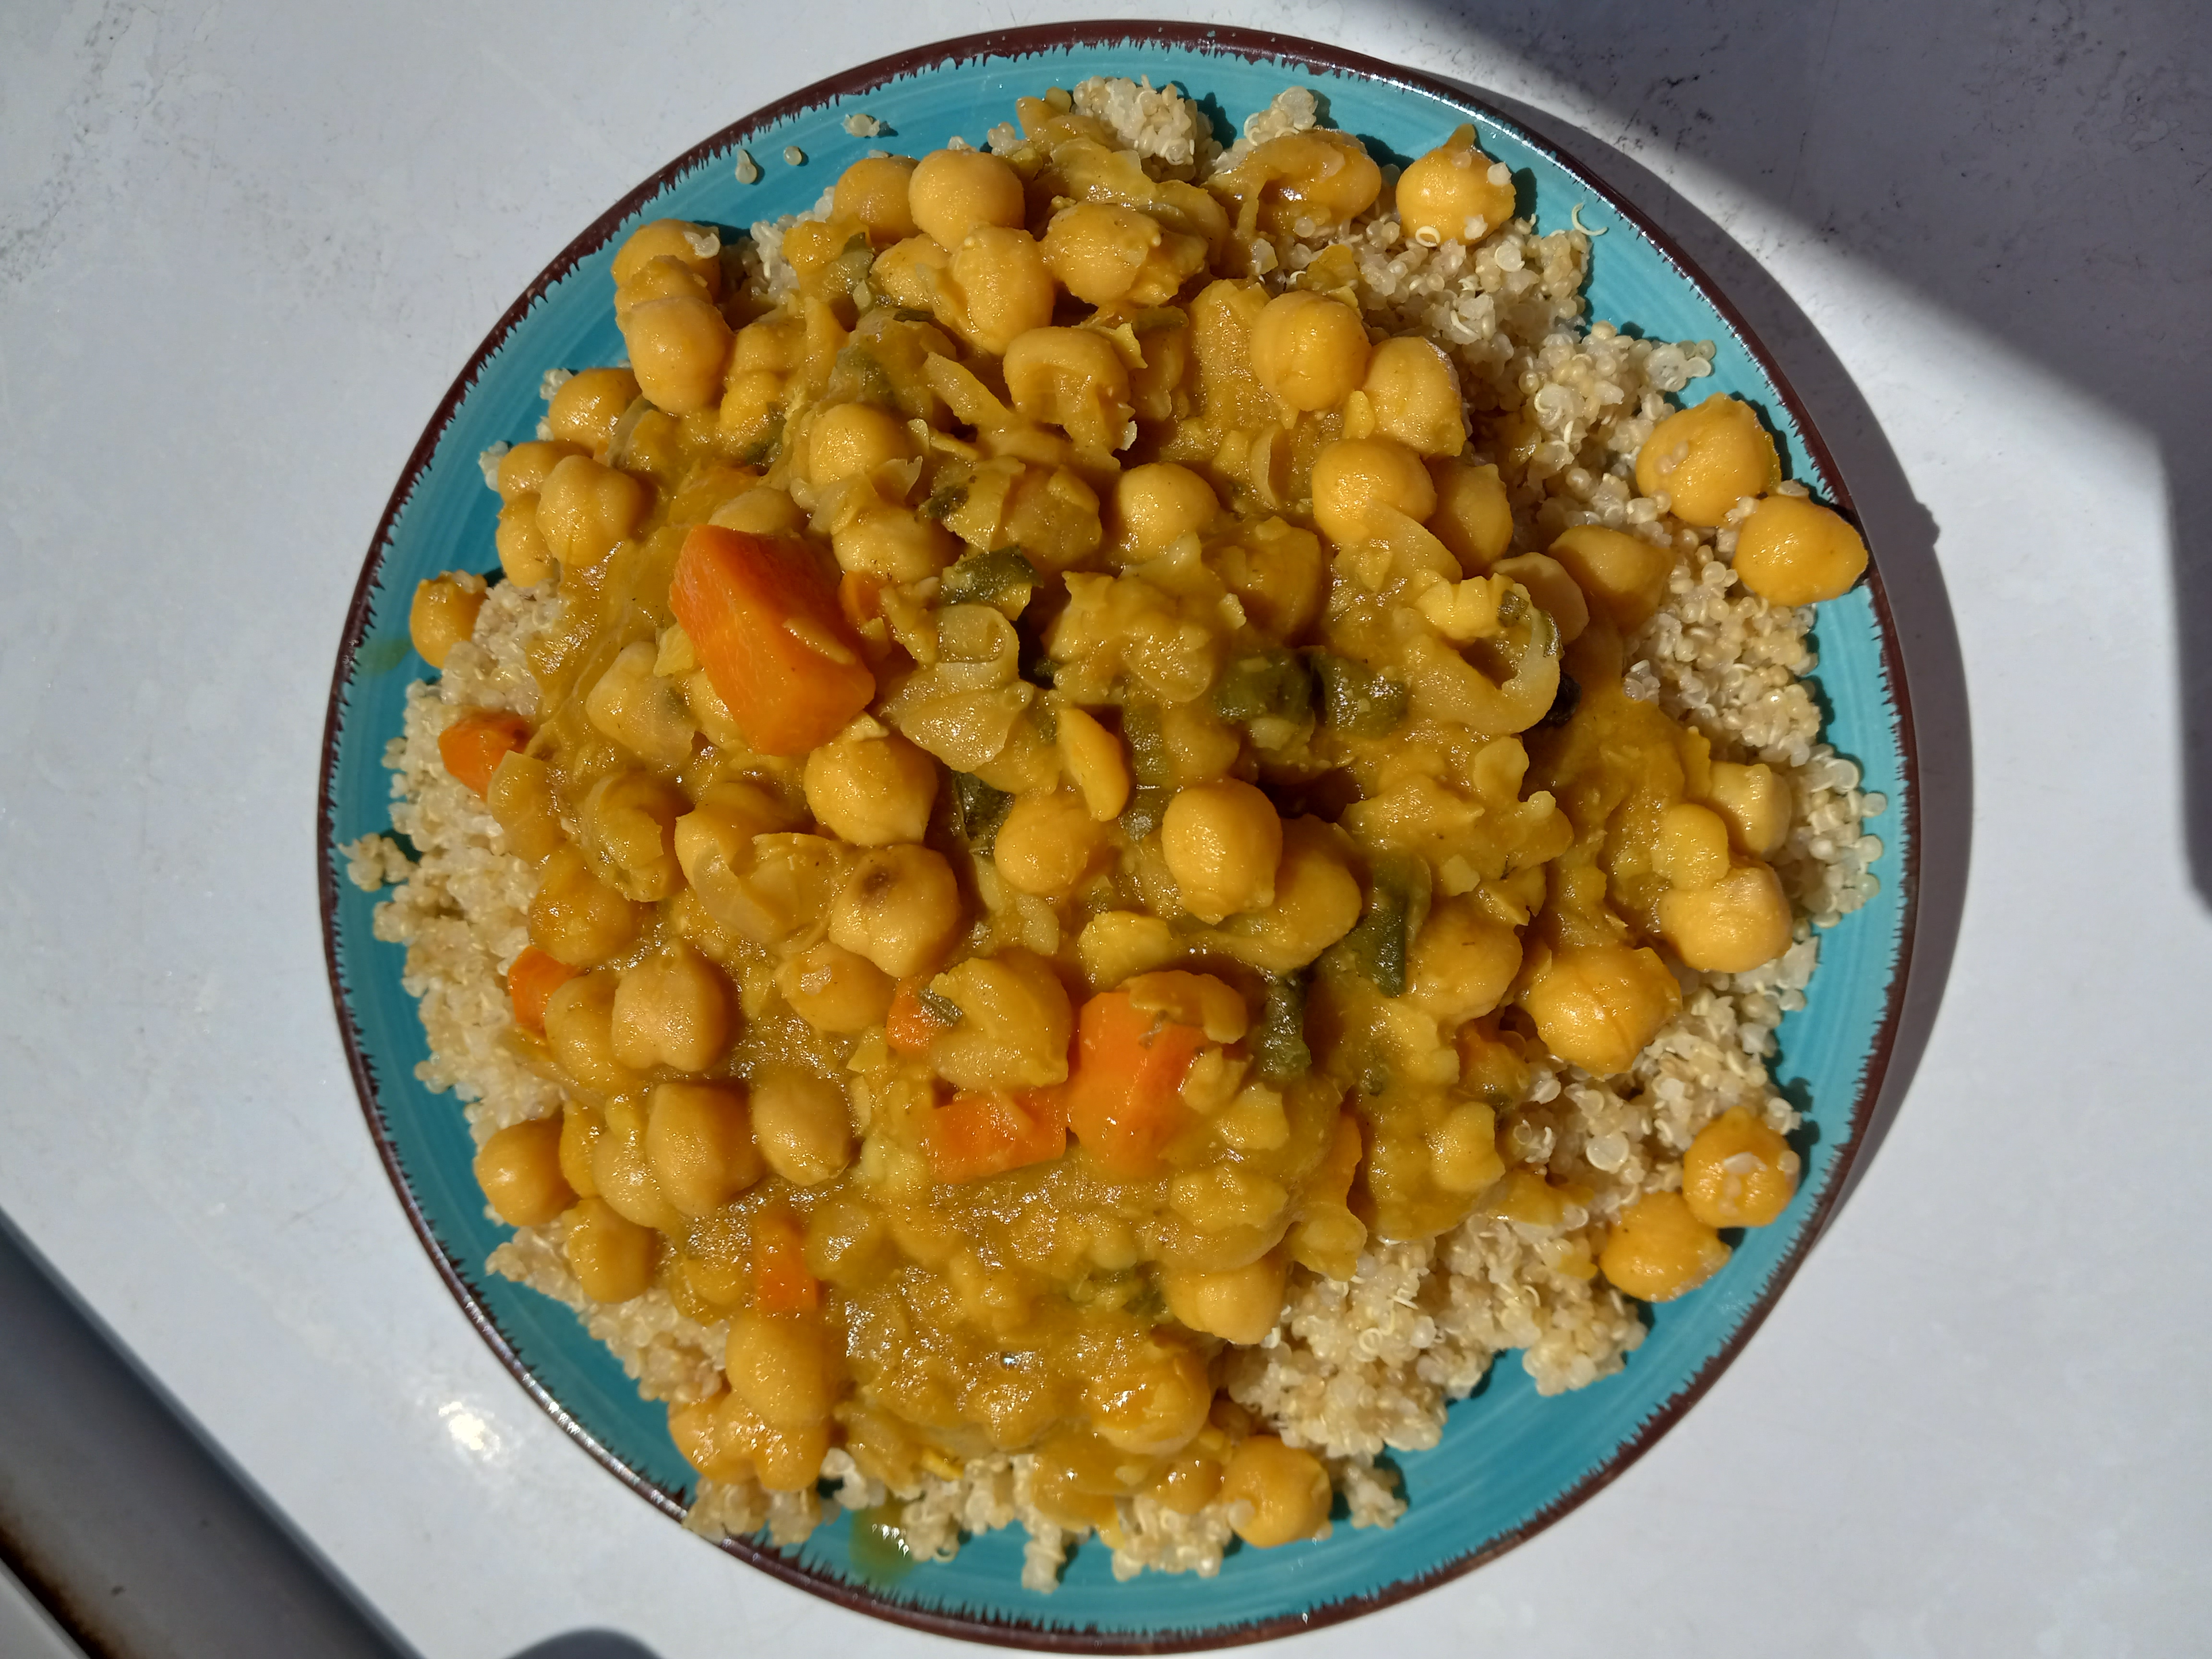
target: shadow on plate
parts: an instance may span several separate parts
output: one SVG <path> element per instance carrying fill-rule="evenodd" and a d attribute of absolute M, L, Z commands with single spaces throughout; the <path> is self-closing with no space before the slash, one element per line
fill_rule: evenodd
<path fill-rule="evenodd" d="M 611 1631 L 586 1630 L 557 1635 L 513 1656 L 513 1659 L 659 1659 L 652 1650 L 631 1638 Z"/>

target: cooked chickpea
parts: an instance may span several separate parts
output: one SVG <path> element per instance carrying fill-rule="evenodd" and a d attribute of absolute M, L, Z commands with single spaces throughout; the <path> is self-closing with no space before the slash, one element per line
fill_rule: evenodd
<path fill-rule="evenodd" d="M 504 503 L 510 504 L 524 495 L 535 495 L 556 464 L 569 456 L 588 453 L 578 444 L 557 440 L 535 440 L 514 445 L 500 459 L 497 469 L 497 492 Z"/>
<path fill-rule="evenodd" d="M 1091 870 L 1103 841 L 1101 825 L 1078 794 L 1057 793 L 1024 795 L 1011 808 L 997 835 L 993 856 L 998 872 L 1006 882 L 1022 892 L 1057 898 L 1073 890 Z"/>
<path fill-rule="evenodd" d="M 1470 578 L 1486 574 L 1509 550 L 1515 526 L 1509 497 L 1496 465 L 1468 464 L 1443 458 L 1428 463 L 1437 502 L 1426 523 L 1460 562 L 1464 574 Z"/>
<path fill-rule="evenodd" d="M 550 401 L 547 422 L 555 436 L 593 454 L 603 453 L 611 442 L 616 423 L 641 393 L 637 379 L 628 368 L 593 368 L 580 372 L 561 384 Z"/>
<path fill-rule="evenodd" d="M 1445 143 L 1410 163 L 1398 181 L 1395 200 L 1405 233 L 1411 239 L 1430 247 L 1448 240 L 1475 242 L 1514 217 L 1516 194 L 1509 170 L 1474 147 L 1473 126 L 1462 126 Z"/>
<path fill-rule="evenodd" d="M 1283 826 L 1283 854 L 1275 875 L 1273 902 L 1268 909 L 1238 918 L 1235 933 L 1224 932 L 1222 946 L 1240 960 L 1269 973 L 1286 973 L 1308 964 L 1357 925 L 1364 902 L 1360 883 L 1347 867 L 1339 835 L 1318 819 L 1301 817 Z"/>
<path fill-rule="evenodd" d="M 1217 921 L 1235 912 L 1265 908 L 1276 900 L 1276 871 L 1285 848 L 1283 826 L 1272 802 L 1259 788 L 1239 781 L 1225 780 L 1182 788 L 1169 805 L 1161 823 L 1161 849 L 1187 908 L 1204 921 Z"/>
<path fill-rule="evenodd" d="M 1497 1148 L 1494 1109 L 1481 1102 L 1463 1102 L 1450 1108 L 1427 1137 L 1432 1178 L 1446 1191 L 1467 1195 L 1482 1192 L 1505 1174 L 1505 1164 Z"/>
<path fill-rule="evenodd" d="M 1695 1219 L 1711 1228 L 1764 1226 L 1772 1222 L 1790 1203 L 1796 1187 L 1802 1161 L 1783 1136 L 1748 1109 L 1739 1105 L 1729 1109 L 1701 1130 L 1683 1158 L 1683 1196 Z"/>
<path fill-rule="evenodd" d="M 961 1011 L 959 1021 L 938 1036 L 931 1052 L 933 1068 L 958 1089 L 1017 1091 L 1052 1085 L 1066 1080 L 1073 1013 L 1066 991 L 1050 963 L 1024 951 L 1006 951 L 998 955 L 968 958 L 932 981 L 930 990 Z"/>
<path fill-rule="evenodd" d="M 1579 584 L 1559 562 L 1543 554 L 1527 554 L 1500 560 L 1492 567 L 1492 574 L 1503 575 L 1522 586 L 1531 601 L 1551 616 L 1563 645 L 1571 643 L 1587 629 L 1590 615 L 1588 601 Z"/>
<path fill-rule="evenodd" d="M 1165 235 L 1157 220 L 1131 207 L 1085 201 L 1060 210 L 1048 224 L 1042 246 L 1048 270 L 1073 295 L 1095 307 L 1109 307 L 1130 296 Z M 1136 303 L 1155 303 L 1165 295 L 1137 297 Z"/>
<path fill-rule="evenodd" d="M 1279 1320 L 1285 1292 L 1286 1262 L 1272 1253 L 1243 1267 L 1213 1273 L 1172 1267 L 1162 1270 L 1159 1284 L 1170 1314 L 1190 1329 L 1249 1347 L 1260 1344 Z"/>
<path fill-rule="evenodd" d="M 1869 556 L 1863 539 L 1849 523 L 1830 509 L 1795 495 L 1774 495 L 1762 500 L 1740 527 L 1733 564 L 1737 574 L 1752 592 L 1778 605 L 1807 605 L 1838 598 L 1856 583 L 1867 567 Z"/>
<path fill-rule="evenodd" d="M 1073 441 L 1083 447 L 1109 452 L 1122 446 L 1132 412 L 1127 371 L 1109 339 L 1095 329 L 1048 327 L 1030 328 L 1006 346 L 1001 368 L 1015 410 L 1034 422 L 1060 426 Z"/>
<path fill-rule="evenodd" d="M 623 951 L 635 938 L 641 921 L 637 908 L 593 873 L 583 854 L 573 847 L 562 847 L 548 858 L 541 870 L 539 885 L 528 913 L 530 941 L 570 968 L 592 969 Z"/>
<path fill-rule="evenodd" d="M 1661 814 L 1656 828 L 1652 859 L 1654 870 L 1677 890 L 1692 890 L 1713 886 L 1729 874 L 1730 860 L 1728 827 L 1719 815 L 1710 809 L 1690 803 L 1677 803 Z"/>
<path fill-rule="evenodd" d="M 1019 228 L 1026 221 L 1026 201 L 1021 178 L 1006 161 L 988 152 L 937 150 L 921 159 L 908 181 L 908 203 L 915 228 L 947 249 L 956 249 L 978 228 Z"/>
<path fill-rule="evenodd" d="M 769 1169 L 797 1186 L 817 1186 L 835 1178 L 850 1163 L 854 1149 L 849 1109 L 844 1091 L 835 1083 L 797 1068 L 781 1067 L 765 1073 L 756 1081 L 750 1098 L 753 1135 Z"/>
<path fill-rule="evenodd" d="M 949 949 L 963 922 L 963 907 L 957 882 L 941 854 L 921 846 L 900 845 L 873 850 L 860 860 L 837 895 L 829 926 L 831 939 L 863 956 L 896 979 L 933 967 Z"/>
<path fill-rule="evenodd" d="M 1166 1455 L 1184 1447 L 1205 1427 L 1214 1390 L 1204 1358 L 1186 1344 L 1153 1335 L 1132 1351 L 1106 1359 L 1085 1390 L 1085 1403 L 1093 1431 L 1118 1449 L 1143 1455 Z"/>
<path fill-rule="evenodd" d="M 1664 600 L 1675 556 L 1672 548 L 1594 524 L 1573 526 L 1556 538 L 1548 550 L 1549 556 L 1569 572 L 1594 609 L 1603 611 L 1624 634 L 1647 621 Z"/>
<path fill-rule="evenodd" d="M 638 304 L 623 321 L 622 331 L 642 396 L 670 414 L 684 415 L 718 404 L 723 390 L 723 372 L 730 356 L 732 336 L 729 325 L 711 301 L 697 295 L 673 295 Z"/>
<path fill-rule="evenodd" d="M 623 1218 L 653 1231 L 672 1232 L 682 1229 L 683 1217 L 663 1193 L 651 1165 L 645 1144 L 646 1121 L 632 1102 L 622 1100 L 609 1103 L 605 1110 L 608 1124 L 592 1148 L 592 1177 L 598 1194 Z"/>
<path fill-rule="evenodd" d="M 410 641 L 417 653 L 433 668 L 441 668 L 453 646 L 470 640 L 486 593 L 482 579 L 465 573 L 449 573 L 418 584 L 411 602 L 409 620 Z"/>
<path fill-rule="evenodd" d="M 1370 347 L 1364 327 L 1356 309 L 1328 295 L 1295 289 L 1268 300 L 1253 326 L 1249 351 L 1251 369 L 1261 384 L 1292 410 L 1305 411 L 1333 408 L 1359 386 L 1369 371 Z"/>
<path fill-rule="evenodd" d="M 1695 891 L 1670 890 L 1659 900 L 1658 915 L 1664 935 L 1686 965 L 1702 971 L 1742 973 L 1767 963 L 1790 948 L 1792 922 L 1788 898 L 1771 866 L 1755 860 L 1735 867 L 1716 884 Z"/>
<path fill-rule="evenodd" d="M 678 767 L 691 757 L 696 726 L 677 680 L 656 673 L 657 648 L 653 641 L 637 641 L 624 647 L 592 684 L 585 699 L 586 718 L 598 732 L 649 762 L 668 768 Z"/>
<path fill-rule="evenodd" d="M 1113 505 L 1116 545 L 1131 556 L 1141 559 L 1163 550 L 1185 534 L 1204 530 L 1219 516 L 1222 506 L 1212 485 L 1194 471 L 1176 464 L 1155 462 L 1127 469 L 1115 483 Z"/>
<path fill-rule="evenodd" d="M 613 1047 L 612 1015 L 618 976 L 610 970 L 581 975 L 560 985 L 547 999 L 543 1017 L 545 1037 L 554 1060 L 566 1074 L 581 1087 L 603 1092 L 616 1091 L 633 1083 L 635 1075 L 617 1060 Z"/>
<path fill-rule="evenodd" d="M 1238 168 L 1220 179 L 1241 197 L 1259 189 L 1272 228 L 1295 232 L 1300 220 L 1310 220 L 1314 227 L 1340 223 L 1358 216 L 1378 198 L 1382 183 L 1380 168 L 1353 135 L 1317 128 L 1279 136 L 1259 145 Z"/>
<path fill-rule="evenodd" d="M 927 235 L 912 235 L 895 244 L 878 256 L 870 271 L 870 286 L 890 299 L 896 306 L 926 310 L 933 309 L 938 298 L 939 279 L 949 272 L 951 253 Z"/>
<path fill-rule="evenodd" d="M 640 1072 L 658 1065 L 688 1073 L 702 1072 L 718 1058 L 728 1044 L 732 1026 L 730 995 L 718 969 L 696 951 L 678 942 L 622 973 L 612 1006 L 612 1044 L 618 1061 Z"/>
<path fill-rule="evenodd" d="M 1371 516 L 1376 509 L 1395 509 L 1425 522 L 1437 508 L 1437 487 L 1418 456 L 1394 440 L 1340 440 L 1322 448 L 1314 462 L 1311 481 L 1314 520 L 1317 527 L 1334 542 L 1345 545 L 1366 540 L 1373 532 Z"/>
<path fill-rule="evenodd" d="M 1680 1006 L 1680 992 L 1673 975 L 1653 951 L 1615 945 L 1593 945 L 1559 951 L 1519 998 L 1551 1052 L 1602 1078 L 1624 1073 Z"/>
<path fill-rule="evenodd" d="M 1479 905 L 1468 899 L 1449 899 L 1435 904 L 1414 939 L 1408 962 L 1408 994 L 1448 1030 L 1492 1012 L 1499 1005 L 1522 964 L 1522 943 L 1513 928 L 1490 919 Z"/>
<path fill-rule="evenodd" d="M 584 1197 L 567 1212 L 563 1251 L 586 1295 L 602 1304 L 623 1303 L 641 1295 L 650 1286 L 656 1239 L 653 1231 L 625 1218 L 602 1197 Z"/>
<path fill-rule="evenodd" d="M 893 980 L 865 957 L 826 939 L 781 963 L 775 976 L 778 988 L 796 1012 L 817 1031 L 858 1034 L 882 1023 L 896 990 Z"/>
<path fill-rule="evenodd" d="M 534 586 L 555 574 L 558 565 L 538 525 L 538 497 L 533 491 L 507 501 L 500 511 L 494 540 L 504 574 L 519 586 Z"/>
<path fill-rule="evenodd" d="M 926 831 L 938 784 L 936 763 L 907 738 L 895 733 L 878 738 L 846 738 L 819 747 L 808 755 L 803 783 L 809 808 L 826 829 L 853 846 L 872 847 L 920 841 Z"/>
<path fill-rule="evenodd" d="M 792 1316 L 775 1316 L 747 1310 L 731 1317 L 726 1346 L 726 1370 L 732 1392 L 773 1428 L 789 1431 L 808 1428 L 828 1419 L 836 1396 L 823 1333 L 811 1321 Z"/>
<path fill-rule="evenodd" d="M 787 537 L 798 533 L 807 524 L 807 515 L 798 507 L 786 490 L 762 485 L 750 489 L 717 508 L 708 521 L 717 526 L 770 538 Z"/>
<path fill-rule="evenodd" d="M 735 1086 L 670 1082 L 655 1087 L 650 1097 L 643 1148 L 648 1165 L 667 1201 L 686 1218 L 707 1215 L 755 1184 L 764 1172 L 765 1164 L 755 1139 L 744 1097 Z"/>
<path fill-rule="evenodd" d="M 565 834 L 555 799 L 550 767 L 544 762 L 515 750 L 502 757 L 487 787 L 484 802 L 504 834 L 507 851 L 532 862 L 540 861 L 565 844 Z"/>
<path fill-rule="evenodd" d="M 840 177 L 833 192 L 833 210 L 836 217 L 858 220 L 866 229 L 872 245 L 880 248 L 915 234 L 916 225 L 909 200 L 911 182 L 917 167 L 916 161 L 904 156 L 867 157 L 854 163 Z"/>
<path fill-rule="evenodd" d="M 1685 523 L 1703 527 L 1717 526 L 1742 497 L 1762 495 L 1780 481 L 1778 458 L 1772 441 L 1750 406 L 1731 397 L 1717 394 L 1661 421 L 1638 452 L 1635 470 L 1637 488 L 1642 495 L 1668 495 L 1673 515 Z"/>
<path fill-rule="evenodd" d="M 1698 1219 L 1680 1192 L 1648 1192 L 1624 1209 L 1598 1259 L 1599 1268 L 1609 1282 L 1626 1293 L 1650 1302 L 1669 1301 L 1702 1285 L 1729 1261 L 1731 1252 L 1713 1229 Z"/>
<path fill-rule="evenodd" d="M 475 1156 L 474 1172 L 489 1205 L 503 1222 L 516 1227 L 540 1226 L 553 1221 L 574 1201 L 575 1195 L 562 1175 L 559 1153 L 563 1121 L 558 1116 L 511 1124 L 493 1134 Z"/>
<path fill-rule="evenodd" d="M 867 477 L 885 464 L 908 459 L 914 453 L 914 438 L 902 421 L 890 411 L 872 404 L 855 403 L 837 405 L 817 415 L 806 434 L 806 476 L 817 489 L 847 477 Z"/>
<path fill-rule="evenodd" d="M 720 246 L 719 232 L 681 219 L 665 219 L 647 222 L 631 234 L 618 250 L 612 263 L 611 276 L 617 289 L 626 287 L 654 260 L 665 258 L 678 261 L 697 279 L 710 298 L 720 295 L 721 284 Z"/>
<path fill-rule="evenodd" d="M 1326 1522 L 1334 1498 L 1327 1469 L 1313 1453 L 1287 1446 L 1276 1437 L 1255 1435 L 1242 1442 L 1228 1461 L 1218 1497 L 1224 1505 L 1241 1506 L 1242 1520 L 1231 1522 L 1240 1538 L 1255 1548 L 1270 1548 L 1313 1537 Z"/>
<path fill-rule="evenodd" d="M 562 1177 L 580 1198 L 599 1195 L 592 1170 L 598 1141 L 605 1132 L 605 1114 L 599 1106 L 573 1097 L 563 1106 L 559 1139 L 559 1164 Z"/>
<path fill-rule="evenodd" d="M 1467 436 L 1458 374 L 1442 349 L 1425 337 L 1404 337 L 1386 340 L 1374 349 L 1363 385 L 1378 432 L 1427 457 L 1453 457 L 1463 451 Z"/>
<path fill-rule="evenodd" d="M 634 532 L 648 506 L 643 485 L 628 473 L 604 466 L 584 456 L 570 456 L 556 465 L 539 494 L 534 523 L 547 548 L 563 568 L 588 567 L 596 563 Z"/>
<path fill-rule="evenodd" d="M 1741 849 L 1756 857 L 1765 857 L 1780 847 L 1789 833 L 1792 813 L 1789 787 L 1779 774 L 1764 763 L 1744 764 L 1717 761 L 1711 764 L 1707 799 L 1734 833 Z"/>
<path fill-rule="evenodd" d="M 680 862 L 673 847 L 673 826 L 689 804 L 682 792 L 671 782 L 642 771 L 627 770 L 603 775 L 586 795 L 580 813 L 583 845 L 593 863 L 594 872 L 627 898 L 641 902 L 654 902 L 671 895 L 682 882 Z"/>
<path fill-rule="evenodd" d="M 1050 324 L 1055 289 L 1036 242 L 1024 230 L 985 226 L 978 229 L 956 248 L 939 287 L 943 319 L 978 350 L 1002 356 L 1020 335 Z"/>
<path fill-rule="evenodd" d="M 1083 709 L 1062 707 L 1057 716 L 1057 744 L 1064 768 L 1077 787 L 1093 820 L 1103 824 L 1117 817 L 1127 805 L 1132 785 L 1127 761 L 1120 738 Z"/>
<path fill-rule="evenodd" d="M 864 511 L 832 532 L 832 549 L 841 569 L 873 574 L 895 582 L 916 581 L 939 573 L 957 557 L 961 544 L 939 523 L 895 506 Z"/>

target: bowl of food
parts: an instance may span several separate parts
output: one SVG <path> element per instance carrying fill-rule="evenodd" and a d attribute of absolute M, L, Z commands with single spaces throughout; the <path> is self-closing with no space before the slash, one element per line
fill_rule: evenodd
<path fill-rule="evenodd" d="M 726 129 L 642 185 L 578 239 L 501 319 L 431 420 L 376 534 L 340 648 L 322 781 L 323 904 L 339 1020 L 377 1147 L 433 1260 L 502 1361 L 586 1449 L 651 1501 L 756 1565 L 868 1613 L 984 1640 L 1107 1650 L 1222 1645 L 1349 1617 L 1461 1573 L 1548 1523 L 1620 1472 L 1710 1384 L 1779 1294 L 1834 1201 L 1883 1073 L 1911 927 L 1910 710 L 1880 583 L 1812 423 L 1739 319 L 1625 201 L 1459 90 L 1324 47 L 1229 31 L 1114 24 L 978 37 L 854 70 Z"/>

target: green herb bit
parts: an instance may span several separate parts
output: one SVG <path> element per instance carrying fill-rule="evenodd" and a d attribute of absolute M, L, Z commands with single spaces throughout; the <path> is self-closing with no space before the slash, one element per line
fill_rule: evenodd
<path fill-rule="evenodd" d="M 1519 622 L 1528 612 L 1528 604 L 1520 592 L 1510 591 L 1500 599 L 1498 608 L 1498 616 L 1501 623 L 1510 626 Z"/>
<path fill-rule="evenodd" d="M 947 602 L 998 605 L 1019 594 L 1021 605 L 1042 581 L 1038 571 L 1017 546 L 967 553 L 944 574 L 942 593 Z"/>
<path fill-rule="evenodd" d="M 975 851 L 987 857 L 991 854 L 996 835 L 1013 802 L 1013 796 L 986 783 L 973 775 L 957 771 L 952 774 L 960 830 Z"/>
<path fill-rule="evenodd" d="M 781 450 L 786 418 L 781 410 L 769 416 L 763 436 L 744 449 L 739 459 L 746 465 L 772 465 Z"/>
<path fill-rule="evenodd" d="M 893 312 L 894 319 L 902 322 L 933 322 L 935 318 L 929 309 L 909 307 L 899 307 Z"/>
<path fill-rule="evenodd" d="M 969 492 L 965 483 L 955 483 L 939 488 L 927 499 L 919 510 L 923 517 L 940 522 L 963 506 Z"/>
<path fill-rule="evenodd" d="M 963 1017 L 963 1010 L 949 999 L 925 987 L 916 991 L 916 1000 L 924 1011 L 938 1024 L 950 1026 L 958 1024 Z"/>
<path fill-rule="evenodd" d="M 1342 735 L 1357 738 L 1378 738 L 1395 729 L 1406 718 L 1409 699 L 1407 688 L 1349 659 L 1327 652 L 1311 653 L 1311 662 L 1321 683 L 1324 720 Z"/>
<path fill-rule="evenodd" d="M 1170 788 L 1141 784 L 1134 789 L 1118 822 L 1132 841 L 1141 841 L 1158 830 L 1175 792 Z"/>
<path fill-rule="evenodd" d="M 1354 963 L 1385 997 L 1404 995 L 1407 982 L 1407 964 L 1413 883 L 1409 872 L 1387 859 L 1378 863 L 1370 876 L 1370 890 L 1363 919 L 1341 941 Z"/>
<path fill-rule="evenodd" d="M 1150 332 L 1181 330 L 1188 325 L 1188 314 L 1180 309 L 1172 307 L 1153 307 L 1139 310 L 1130 319 L 1134 332 L 1140 336 Z"/>
<path fill-rule="evenodd" d="M 1261 1078 L 1272 1083 L 1284 1083 L 1304 1075 L 1311 1069 L 1312 1054 L 1304 1036 L 1306 983 L 1302 974 L 1268 976 L 1264 1011 L 1250 1040 L 1250 1048 Z"/>
<path fill-rule="evenodd" d="M 1167 787 L 1176 781 L 1176 764 L 1164 738 L 1158 708 L 1150 704 L 1141 704 L 1124 708 L 1121 732 L 1129 750 L 1133 775 L 1139 784 Z"/>
<path fill-rule="evenodd" d="M 1310 717 L 1313 702 L 1312 675 L 1305 664 L 1291 653 L 1273 650 L 1234 659 L 1226 668 L 1212 694 L 1214 711 L 1228 722 L 1247 725 L 1269 717 L 1299 724 Z"/>

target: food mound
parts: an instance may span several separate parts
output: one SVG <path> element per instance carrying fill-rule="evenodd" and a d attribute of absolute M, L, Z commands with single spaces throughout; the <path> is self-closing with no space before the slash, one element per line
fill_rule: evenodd
<path fill-rule="evenodd" d="M 701 1477 L 694 1527 L 803 1538 L 832 1499 L 917 1559 L 1019 1519 L 1030 1533 L 1024 1582 L 1048 1590 L 1071 1546 L 1096 1534 L 1119 1572 L 1217 1570 L 1226 1547 L 1279 1547 L 1401 1511 L 1378 1454 L 1423 1447 L 1504 1349 L 1552 1393 L 1613 1372 L 1644 1334 L 1635 1304 L 1690 1293 L 1729 1261 L 1721 1231 L 1772 1222 L 1796 1189 L 1795 1116 L 1762 1063 L 1813 969 L 1813 933 L 1875 890 L 1856 769 L 1818 744 L 1804 607 L 1844 592 L 1866 563 L 1851 527 L 1788 482 L 1758 415 L 1729 397 L 1673 404 L 1713 354 L 1579 324 L 1590 235 L 1534 230 L 1511 177 L 1462 128 L 1397 174 L 1286 93 L 1225 150 L 1177 90 L 1097 81 L 1024 100 L 989 145 L 857 161 L 811 212 L 735 237 L 665 219 L 630 234 L 611 265 L 627 366 L 549 374 L 539 439 L 489 455 L 502 583 L 455 574 L 422 585 L 412 635 L 441 678 L 411 692 L 393 818 L 421 859 L 377 836 L 349 848 L 363 884 L 399 883 L 378 930 L 404 942 L 434 1053 L 421 1075 L 467 1100 L 485 1198 L 515 1234 L 491 1265 L 571 1304 L 628 1364 Z"/>

